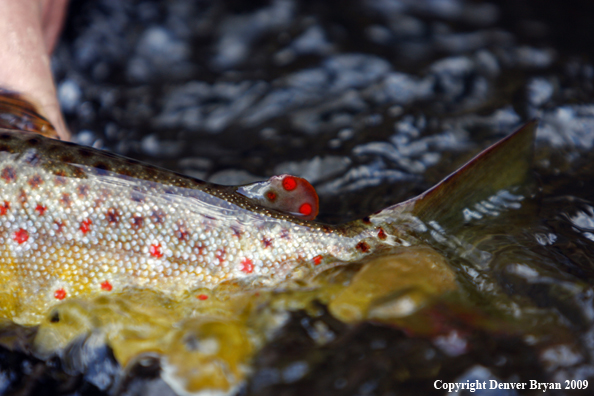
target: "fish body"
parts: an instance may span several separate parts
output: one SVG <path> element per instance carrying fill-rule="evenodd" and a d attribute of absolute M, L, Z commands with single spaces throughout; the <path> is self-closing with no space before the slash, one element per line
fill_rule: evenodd
<path fill-rule="evenodd" d="M 224 282 L 274 286 L 289 278 L 298 278 L 335 264 L 355 261 L 382 250 L 417 243 L 409 228 L 414 221 L 445 218 L 468 203 L 468 189 L 459 187 L 464 177 L 481 184 L 486 168 L 489 174 L 500 174 L 502 152 L 514 160 L 521 160 L 531 143 L 535 125 L 533 122 L 482 154 L 433 189 L 415 199 L 386 209 L 364 219 L 337 226 L 322 224 L 297 215 L 276 210 L 241 192 L 252 188 L 214 185 L 109 153 L 20 131 L 0 130 L 0 307 L 3 316 L 26 322 L 32 317 L 43 314 L 49 307 L 66 298 L 119 292 L 129 287 L 149 288 L 175 296 L 200 287 L 212 288 Z M 460 199 L 444 209 L 443 191 Z M 499 188 L 495 182 L 475 197 L 487 197 Z"/>
<path fill-rule="evenodd" d="M 273 285 L 298 271 L 310 269 L 329 261 L 352 261 L 369 252 L 369 247 L 356 249 L 357 244 L 372 235 L 367 231 L 323 225 L 293 215 L 267 208 L 237 192 L 237 188 L 214 185 L 92 149 L 50 139 L 26 132 L 3 131 L 0 136 L 0 274 L 5 294 L 13 298 L 8 316 L 16 316 L 25 308 L 43 312 L 50 305 L 64 298 L 121 291 L 125 287 L 147 287 L 175 295 L 197 287 L 213 287 L 227 280 L 257 280 L 258 284 Z"/>

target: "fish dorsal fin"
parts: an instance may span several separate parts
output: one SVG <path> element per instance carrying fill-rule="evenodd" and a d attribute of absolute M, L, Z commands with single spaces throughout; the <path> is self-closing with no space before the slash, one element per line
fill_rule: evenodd
<path fill-rule="evenodd" d="M 503 191 L 508 191 L 525 183 L 528 178 L 533 155 L 533 144 L 538 121 L 532 120 L 508 136 L 484 150 L 456 171 L 448 176 L 439 183 L 419 196 L 385 209 L 373 216 L 394 216 L 400 213 L 409 213 L 425 222 L 436 221 L 441 225 L 462 224 L 466 221 L 465 212 L 474 208 L 483 201 L 495 196 Z"/>
<path fill-rule="evenodd" d="M 0 89 L 0 128 L 8 129 L 29 131 L 37 133 L 47 137 L 58 138 L 57 132 L 48 120 L 41 116 L 35 106 L 21 95 L 17 93 Z"/>
<path fill-rule="evenodd" d="M 307 220 L 313 220 L 317 216 L 319 209 L 319 201 L 318 196 L 313 186 L 306 179 L 286 174 L 274 176 L 266 181 L 259 182 L 237 187 L 236 191 L 241 194 L 255 201 L 262 206 L 272 209 L 289 213 Z"/>

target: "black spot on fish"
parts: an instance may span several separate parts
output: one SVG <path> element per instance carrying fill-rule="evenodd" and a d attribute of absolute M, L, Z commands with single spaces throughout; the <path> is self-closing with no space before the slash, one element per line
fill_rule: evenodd
<path fill-rule="evenodd" d="M 24 160 L 29 164 L 34 166 L 38 164 L 40 161 L 41 157 L 38 152 L 34 149 L 31 149 L 24 154 Z"/>
<path fill-rule="evenodd" d="M 128 177 L 133 177 L 133 172 L 131 171 L 127 168 L 121 168 L 116 172 L 119 173 L 121 175 Z"/>
<path fill-rule="evenodd" d="M 70 207 L 72 205 L 72 201 L 69 193 L 63 193 L 61 198 L 60 200 L 62 204 L 66 207 Z"/>
<path fill-rule="evenodd" d="M 133 201 L 138 202 L 144 202 L 145 200 L 146 199 L 144 194 L 138 191 L 133 190 L 130 195 L 130 199 Z"/>
<path fill-rule="evenodd" d="M 62 151 L 62 147 L 58 145 L 54 144 L 49 144 L 45 150 L 49 153 L 52 154 L 52 153 L 54 154 Z"/>
<path fill-rule="evenodd" d="M 359 242 L 356 246 L 357 249 L 363 253 L 364 253 L 368 252 L 370 248 L 369 246 L 366 242 L 362 241 L 363 242 Z"/>
<path fill-rule="evenodd" d="M 371 221 L 369 217 L 367 216 L 363 218 L 362 221 L 366 224 L 371 224 Z"/>
<path fill-rule="evenodd" d="M 85 158 L 89 158 L 93 156 L 94 154 L 93 152 L 87 149 L 82 148 L 81 150 L 79 147 L 78 153 L 81 157 Z"/>
<path fill-rule="evenodd" d="M 151 220 L 156 224 L 162 224 L 165 220 L 166 215 L 165 212 L 160 209 L 156 209 L 158 210 L 154 210 L 151 214 Z"/>
<path fill-rule="evenodd" d="M 120 214 L 118 210 L 114 208 L 110 208 L 106 213 L 106 220 L 111 224 L 116 224 L 119 222 L 120 218 Z"/>
<path fill-rule="evenodd" d="M 11 134 L 7 133 L 4 133 L 0 134 L 0 139 L 7 140 L 11 139 L 13 136 Z"/>
<path fill-rule="evenodd" d="M 108 174 L 111 169 L 112 168 L 108 165 L 102 162 L 98 162 L 100 163 L 95 163 L 93 166 L 95 169 L 96 174 L 102 176 L 108 175 Z"/>
<path fill-rule="evenodd" d="M 285 229 L 282 229 L 280 233 L 280 238 L 290 240 L 291 238 L 291 236 L 289 230 Z"/>
<path fill-rule="evenodd" d="M 43 180 L 39 174 L 36 174 L 29 178 L 28 183 L 33 189 L 34 189 L 38 188 L 42 183 L 43 185 Z"/>
<path fill-rule="evenodd" d="M 268 237 L 263 237 L 262 239 L 262 243 L 264 248 L 267 248 L 272 246 L 272 243 L 273 239 Z"/>
<path fill-rule="evenodd" d="M 239 239 L 240 239 L 243 233 L 241 231 L 238 226 L 232 225 L 231 228 L 233 235 Z"/>
<path fill-rule="evenodd" d="M 102 152 L 102 155 L 109 158 L 117 158 L 118 156 L 110 152 L 104 151 L 106 152 Z"/>
<path fill-rule="evenodd" d="M 80 168 L 74 168 L 72 171 L 72 175 L 75 177 L 80 178 L 84 178 L 85 176 L 85 171 Z"/>
<path fill-rule="evenodd" d="M 18 198 L 18 199 L 22 206 L 23 206 L 27 203 L 28 199 L 28 196 L 24 189 L 21 188 Z"/>
<path fill-rule="evenodd" d="M 84 184 L 79 184 L 81 185 L 77 186 L 77 193 L 81 198 L 83 197 L 87 197 L 89 192 L 90 188 L 88 185 Z"/>
<path fill-rule="evenodd" d="M 67 181 L 66 174 L 67 173 L 63 170 L 58 170 L 53 173 L 56 175 L 55 180 L 55 184 L 58 185 L 65 185 Z"/>
<path fill-rule="evenodd" d="M 138 229 L 142 228 L 144 222 L 144 218 L 142 216 L 138 215 L 134 215 L 131 222 L 132 228 L 137 229 Z"/>
<path fill-rule="evenodd" d="M 41 140 L 40 139 L 36 137 L 33 137 L 27 140 L 27 142 L 32 146 L 36 146 L 40 144 L 41 142 Z"/>
<path fill-rule="evenodd" d="M 67 163 L 71 163 L 75 161 L 75 159 L 73 155 L 69 153 L 65 153 L 60 156 L 60 160 Z"/>
<path fill-rule="evenodd" d="M 143 171 L 145 177 L 150 178 L 156 178 L 158 177 L 158 173 L 157 170 L 151 167 L 146 167 Z"/>
<path fill-rule="evenodd" d="M 7 183 L 16 181 L 17 177 L 16 171 L 15 171 L 13 167 L 8 166 L 4 168 L 0 174 L 0 177 L 6 181 Z"/>
<path fill-rule="evenodd" d="M 185 241 L 189 239 L 189 232 L 187 228 L 183 222 L 179 221 L 177 224 L 176 234 L 177 238 L 181 241 Z"/>

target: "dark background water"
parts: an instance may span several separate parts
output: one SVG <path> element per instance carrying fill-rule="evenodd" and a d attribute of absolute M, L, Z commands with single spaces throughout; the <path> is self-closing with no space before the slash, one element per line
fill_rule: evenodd
<path fill-rule="evenodd" d="M 556 381 L 593 378 L 594 193 L 592 155 L 594 128 L 592 1 L 517 0 L 494 2 L 461 0 L 273 1 L 99 1 L 72 1 L 64 34 L 52 60 L 63 110 L 76 141 L 143 160 L 214 182 L 240 184 L 286 172 L 307 177 L 320 193 L 322 221 L 339 222 L 357 218 L 426 190 L 477 152 L 531 118 L 540 118 L 534 167 L 539 184 L 524 211 L 484 223 L 468 238 L 493 255 L 479 278 L 471 278 L 472 271 L 458 262 L 461 276 L 487 308 L 481 313 L 452 301 L 427 309 L 446 330 L 447 338 L 420 336 L 402 329 L 369 323 L 349 327 L 325 313 L 315 319 L 299 311 L 255 359 L 255 371 L 241 394 L 386 395 L 444 393 L 434 389 L 433 380 Z M 92 373 L 65 376 L 58 363 L 39 362 L 23 355 L 8 354 L 3 369 L 9 394 L 40 394 L 43 389 L 54 394 L 101 393 Z M 153 366 L 129 368 L 119 389 L 120 395 L 163 391 L 157 363 Z M 319 346 L 314 329 L 319 321 L 333 334 L 333 342 Z M 118 371 L 112 360 L 97 359 L 92 367 L 99 373 Z M 484 325 L 485 322 L 514 322 L 514 331 Z M 540 341 L 531 343 L 527 333 L 544 328 Z M 487 394 L 516 395 L 515 390 Z"/>

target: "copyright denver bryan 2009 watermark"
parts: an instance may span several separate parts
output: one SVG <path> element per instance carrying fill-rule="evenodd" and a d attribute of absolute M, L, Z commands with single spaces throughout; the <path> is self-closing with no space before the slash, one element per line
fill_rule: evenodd
<path fill-rule="evenodd" d="M 563 382 L 541 382 L 534 380 L 527 382 L 502 382 L 495 380 L 474 381 L 456 382 L 444 382 L 441 380 L 435 380 L 434 385 L 435 389 L 444 389 L 451 393 L 456 393 L 465 390 L 472 392 L 479 390 L 512 389 L 521 390 L 540 390 L 544 392 L 554 389 L 587 389 L 588 385 L 588 380 L 566 380 Z"/>

